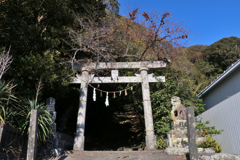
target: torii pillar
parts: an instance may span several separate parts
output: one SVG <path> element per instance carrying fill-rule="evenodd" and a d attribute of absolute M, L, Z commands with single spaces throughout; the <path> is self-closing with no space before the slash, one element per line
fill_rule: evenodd
<path fill-rule="evenodd" d="M 78 112 L 77 126 L 73 150 L 84 150 L 84 144 L 85 136 L 84 138 L 85 126 L 85 122 L 87 102 L 88 84 L 89 83 L 142 83 L 142 90 L 144 110 L 145 122 L 146 138 L 145 136 L 146 144 L 146 150 L 155 150 L 156 138 L 154 134 L 152 111 L 150 96 L 149 83 L 152 83 L 160 81 L 165 82 L 165 77 L 159 76 L 161 77 L 153 77 L 153 74 L 147 75 L 148 68 L 165 68 L 167 63 L 160 61 L 153 61 L 149 62 L 124 62 L 102 63 L 91 63 L 87 65 L 82 65 L 76 64 L 75 68 L 83 70 L 81 77 L 76 77 L 72 83 L 81 84 L 80 93 L 79 111 Z M 136 68 L 140 68 L 140 75 L 124 77 L 94 77 L 94 75 L 89 75 L 89 69 L 134 69 Z"/>
<path fill-rule="evenodd" d="M 86 114 L 87 100 L 88 88 L 89 72 L 87 68 L 82 68 L 82 72 L 81 79 L 82 80 L 80 90 L 79 106 L 77 122 L 76 130 L 76 134 L 75 136 L 73 149 L 76 150 L 84 150 L 85 138 L 84 134 L 85 132 L 85 122 Z"/>
<path fill-rule="evenodd" d="M 146 137 L 145 136 L 146 143 L 146 150 L 154 150 L 156 149 L 155 144 L 156 146 L 156 137 L 154 134 L 153 120 L 152 111 L 150 95 L 149 85 L 148 78 L 148 72 L 147 74 L 148 68 L 142 67 L 144 68 L 140 68 L 140 72 L 142 81 L 142 93 L 143 99 L 144 111 L 145 125 Z"/>

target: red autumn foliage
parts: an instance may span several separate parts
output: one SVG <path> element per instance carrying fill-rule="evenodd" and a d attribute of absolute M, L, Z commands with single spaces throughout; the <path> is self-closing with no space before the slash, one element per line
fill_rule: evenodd
<path fill-rule="evenodd" d="M 130 58 L 138 60 L 156 60 L 173 57 L 180 52 L 177 49 L 182 39 L 188 38 L 188 31 L 184 29 L 181 22 L 177 22 L 173 19 L 171 14 L 167 12 L 166 13 L 148 12 L 140 12 L 138 8 L 129 13 L 130 18 L 122 17 L 111 17 L 111 16 L 101 19 L 95 19 L 99 13 L 94 13 L 76 18 L 79 25 L 79 30 L 69 30 L 69 35 L 71 39 L 71 43 L 70 44 L 75 52 L 71 55 L 72 59 L 76 59 L 84 61 L 82 57 L 86 57 L 92 61 L 114 61 L 119 58 L 121 58 L 121 60 Z"/>

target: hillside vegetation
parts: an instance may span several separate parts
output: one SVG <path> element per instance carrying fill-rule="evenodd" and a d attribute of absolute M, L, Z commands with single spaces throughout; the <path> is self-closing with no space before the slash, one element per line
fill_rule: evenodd
<path fill-rule="evenodd" d="M 200 92 L 203 89 L 218 76 L 221 74 L 230 66 L 240 58 L 240 38 L 234 37 L 230 37 L 228 38 L 224 38 L 208 46 L 200 45 L 195 45 L 184 49 L 182 54 L 178 58 L 177 56 L 173 65 L 175 70 L 179 70 L 183 73 L 182 77 L 186 76 L 185 79 L 191 81 L 191 85 L 189 86 L 193 88 L 195 94 Z"/>
<path fill-rule="evenodd" d="M 196 45 L 184 48 L 183 40 L 187 39 L 189 33 L 182 23 L 175 20 L 172 14 L 168 12 L 148 12 L 135 9 L 126 17 L 118 14 L 119 4 L 117 0 L 73 0 L 69 1 L 59 0 L 34 1 L 30 0 L 5 0 L 0 2 L 0 72 L 0 110 L 0 117 L 3 122 L 11 123 L 15 127 L 27 131 L 29 118 L 28 114 L 31 109 L 38 108 L 49 118 L 44 103 L 48 97 L 56 98 L 57 124 L 57 131 L 75 135 L 79 98 L 79 85 L 71 85 L 70 83 L 78 71 L 73 68 L 73 63 L 106 62 L 129 62 L 138 61 L 161 60 L 168 63 L 167 68 L 162 70 L 148 71 L 158 76 L 166 76 L 166 83 L 150 84 L 155 131 L 158 137 L 166 137 L 166 133 L 170 130 L 170 112 L 171 108 L 170 99 L 174 96 L 179 96 L 184 106 L 195 106 L 195 113 L 198 114 L 205 110 L 197 94 L 232 64 L 240 58 L 240 39 L 236 37 L 224 38 L 208 46 L 202 45 Z M 105 95 L 97 95 L 97 102 L 92 101 L 92 90 L 89 86 L 88 105 L 87 114 L 94 113 L 92 118 L 87 119 L 86 124 L 92 124 L 102 121 L 106 124 L 117 124 L 117 120 L 128 123 L 120 116 L 109 116 L 127 112 L 128 119 L 135 119 L 137 128 L 131 129 L 138 134 L 137 141 L 144 141 L 144 122 L 141 85 L 137 85 L 125 96 L 119 96 L 110 99 L 110 106 L 115 109 L 106 109 L 104 102 Z M 113 91 L 126 88 L 132 84 L 120 85 L 109 84 L 98 86 L 103 90 Z M 97 76 L 110 76 L 110 71 L 104 72 L 92 69 L 91 73 Z M 9 70 L 2 70 L 6 54 L 10 57 Z M 47 133 L 39 133 L 45 136 L 41 139 L 45 141 L 52 132 L 50 128 L 50 119 L 45 129 L 49 129 Z M 120 76 L 133 76 L 138 70 L 130 71 L 120 71 Z M 86 137 L 94 135 L 97 131 L 92 129 L 93 133 L 87 133 Z M 105 135 L 104 131 L 98 135 Z M 125 111 L 120 111 L 122 106 Z M 125 125 L 124 130 L 130 125 Z M 131 144 L 135 139 L 131 138 Z M 111 121 L 115 123 L 105 123 Z"/>

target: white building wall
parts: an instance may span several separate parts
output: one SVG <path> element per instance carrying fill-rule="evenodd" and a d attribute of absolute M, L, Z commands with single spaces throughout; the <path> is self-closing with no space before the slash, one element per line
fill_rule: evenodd
<path fill-rule="evenodd" d="M 205 109 L 206 110 L 207 110 L 221 102 L 225 100 L 239 92 L 240 92 L 240 69 L 239 69 L 233 73 L 233 74 L 229 76 L 224 80 L 218 84 L 201 97 L 202 99 L 203 97 L 203 103 L 206 104 Z"/>
<path fill-rule="evenodd" d="M 217 130 L 221 130 L 222 129 L 224 130 L 221 135 L 217 135 L 212 137 L 219 143 L 223 149 L 223 152 L 226 153 L 236 154 L 240 154 L 240 93 L 235 93 L 237 94 L 232 95 L 228 98 L 207 110 L 207 111 L 203 112 L 200 116 L 204 122 L 209 121 L 210 122 L 209 126 L 215 126 Z"/>

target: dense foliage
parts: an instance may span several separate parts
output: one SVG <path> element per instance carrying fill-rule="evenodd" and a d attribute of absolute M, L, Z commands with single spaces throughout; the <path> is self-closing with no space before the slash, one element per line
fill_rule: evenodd
<path fill-rule="evenodd" d="M 106 11 L 117 14 L 119 8 L 117 0 L 73 0 L 69 1 L 63 0 L 58 1 L 54 0 L 39 1 L 27 0 L 20 0 L 16 1 L 12 0 L 8 0 L 0 2 L 0 47 L 1 51 L 11 46 L 10 54 L 11 54 L 13 61 L 9 70 L 4 75 L 4 80 L 8 81 L 12 80 L 13 83 L 18 85 L 14 89 L 16 95 L 20 101 L 24 101 L 24 99 L 34 99 L 36 83 L 41 79 L 44 86 L 41 93 L 39 95 L 39 101 L 44 102 L 46 98 L 53 96 L 60 105 L 57 108 L 59 116 L 67 110 L 67 111 L 73 107 L 65 107 L 72 103 L 70 96 L 71 97 L 75 97 L 77 103 L 78 89 L 68 86 L 68 82 L 71 81 L 72 76 L 72 72 L 68 64 L 69 59 L 68 52 L 71 48 L 63 41 L 69 38 L 68 33 L 69 28 L 76 28 L 75 14 L 87 14 L 93 11 L 99 12 L 99 18 L 106 16 Z"/>
<path fill-rule="evenodd" d="M 189 68 L 188 71 L 187 75 L 191 77 L 191 79 L 194 83 L 193 82 L 192 87 L 196 89 L 194 93 L 198 93 L 203 89 L 218 76 L 224 72 L 230 65 L 238 60 L 240 56 L 240 51 L 239 46 L 240 42 L 240 38 L 234 37 L 230 37 L 228 38 L 224 38 L 208 46 L 198 45 L 192 46 L 188 48 L 184 51 L 184 58 L 185 56 L 188 61 L 190 61 L 193 67 Z M 193 72 L 189 72 L 192 68 Z"/>
<path fill-rule="evenodd" d="M 236 37 L 230 37 L 228 38 L 224 38 L 212 44 L 203 50 L 201 51 L 205 54 L 204 58 L 209 64 L 214 66 L 215 70 L 215 73 L 212 74 L 219 74 L 226 70 L 229 66 L 240 58 L 240 39 Z"/>
<path fill-rule="evenodd" d="M 7 0 L 0 2 L 0 51 L 5 53 L 6 48 L 11 48 L 10 52 L 11 57 L 6 54 L 1 54 L 0 59 L 0 78 L 3 74 L 0 85 L 1 89 L 0 93 L 1 97 L 0 105 L 1 121 L 7 122 L 16 127 L 28 132 L 29 120 L 31 109 L 38 109 L 40 113 L 39 122 L 39 131 L 38 136 L 39 140 L 44 141 L 51 133 L 51 127 L 52 119 L 46 110 L 46 106 L 43 104 L 46 98 L 51 96 L 56 98 L 60 105 L 57 108 L 59 115 L 63 114 L 65 110 L 70 110 L 66 106 L 72 103 L 71 98 L 78 94 L 78 89 L 68 87 L 68 82 L 72 79 L 69 75 L 73 74 L 68 66 L 68 56 L 67 51 L 71 49 L 63 40 L 68 38 L 67 32 L 70 27 L 74 28 L 76 23 L 74 14 L 86 14 L 94 10 L 100 11 L 99 17 L 106 17 L 106 11 L 117 14 L 118 10 L 118 2 L 115 0 L 73 0 L 69 1 L 63 0 L 58 1 L 54 0 L 39 1 L 27 0 Z M 38 100 L 30 101 L 25 99 L 35 99 L 36 83 L 41 80 L 44 87 L 38 95 Z M 6 72 L 9 66 L 4 66 L 2 62 L 3 56 L 10 58 L 11 68 Z M 13 91 L 18 98 L 16 104 L 12 103 Z M 12 82 L 7 83 L 8 80 Z M 77 103 L 77 96 L 75 98 Z"/>
<path fill-rule="evenodd" d="M 67 33 L 69 28 L 75 28 L 75 18 L 74 14 L 85 14 L 97 9 L 100 12 L 99 17 L 104 17 L 105 9 L 107 7 L 111 10 L 118 12 L 118 4 L 116 0 L 103 1 L 101 0 L 73 0 L 69 1 L 63 0 L 58 1 L 54 0 L 39 1 L 27 0 L 21 0 L 17 1 L 13 0 L 2 1 L 0 5 L 1 14 L 0 12 L 0 48 L 8 47 L 11 46 L 11 54 L 14 60 L 9 71 L 4 78 L 10 80 L 14 79 L 14 82 L 19 86 L 15 89 L 21 97 L 31 97 L 35 91 L 35 85 L 41 77 L 43 83 L 46 85 L 43 90 L 43 94 L 54 91 L 56 85 L 60 87 L 67 84 L 65 83 L 71 79 L 67 76 L 71 74 L 71 70 L 65 65 L 68 60 L 67 51 L 71 49 L 63 40 L 69 38 Z"/>
<path fill-rule="evenodd" d="M 231 64 L 239 58 L 240 46 L 240 39 L 236 37 L 224 38 L 209 46 L 197 45 L 186 48 L 179 45 L 182 39 L 188 38 L 188 31 L 184 28 L 182 23 L 175 21 L 170 13 L 142 12 L 137 9 L 130 13 L 128 18 L 118 15 L 119 4 L 117 0 L 47 0 L 43 1 L 23 0 L 6 0 L 0 2 L 0 52 L 11 46 L 10 54 L 13 61 L 10 68 L 3 76 L 0 82 L 0 97 L 1 121 L 7 121 L 17 128 L 23 128 L 27 133 L 29 113 L 32 108 L 39 109 L 42 115 L 39 120 L 41 136 L 38 137 L 44 141 L 51 132 L 50 128 L 51 122 L 45 110 L 46 106 L 42 103 L 50 96 L 56 98 L 57 122 L 57 131 L 75 134 L 79 89 L 68 85 L 74 75 L 71 64 L 76 62 L 80 63 L 116 61 L 172 60 L 166 69 L 161 71 L 153 71 L 157 75 L 166 75 L 166 83 L 150 84 L 155 132 L 160 139 L 158 144 L 162 147 L 162 140 L 170 129 L 170 115 L 171 105 L 170 101 L 173 96 L 179 96 L 184 106 L 195 106 L 196 116 L 204 110 L 202 102 L 196 95 Z M 140 84 L 129 96 L 129 103 L 134 106 L 135 112 L 144 123 L 141 89 Z M 38 101 L 27 101 L 24 99 L 34 99 L 36 88 L 36 83 L 42 80 L 43 88 L 38 96 Z M 121 71 L 125 75 L 134 75 L 129 71 Z M 13 95 L 13 91 L 18 99 L 18 103 Z"/>
<path fill-rule="evenodd" d="M 166 75 L 166 82 L 164 83 L 158 83 L 153 90 L 153 88 L 151 88 L 153 91 L 152 97 L 151 95 L 153 110 L 153 114 L 155 125 L 154 124 L 155 130 L 158 136 L 166 138 L 167 134 L 167 133 L 170 129 L 171 115 L 170 113 L 172 108 L 171 99 L 173 96 L 177 96 L 181 98 L 181 100 L 182 104 L 186 107 L 190 106 L 194 106 L 195 108 L 195 115 L 197 115 L 201 113 L 204 109 L 202 102 L 195 94 L 193 94 L 192 88 L 189 87 L 189 81 L 180 80 L 181 78 L 179 74 L 174 72 L 169 69 L 162 75 Z"/>

